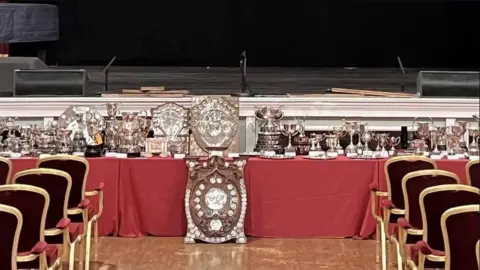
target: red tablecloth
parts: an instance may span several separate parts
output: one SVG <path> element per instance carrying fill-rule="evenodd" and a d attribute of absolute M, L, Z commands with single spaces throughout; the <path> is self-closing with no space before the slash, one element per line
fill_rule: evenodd
<path fill-rule="evenodd" d="M 184 197 L 187 179 L 187 167 L 183 160 L 154 158 L 150 159 L 125 159 L 121 160 L 119 184 L 119 215 L 120 219 L 119 226 L 119 232 L 121 236 L 136 237 L 148 234 L 158 236 L 184 236 L 186 232 L 186 222 L 184 206 Z"/>
<path fill-rule="evenodd" d="M 119 222 L 118 217 L 118 183 L 120 167 L 120 160 L 112 158 L 98 158 L 96 159 L 89 159 L 90 169 L 87 185 L 87 190 L 92 190 L 101 182 L 105 182 L 104 197 L 104 211 L 99 223 L 99 233 L 102 235 L 118 235 L 118 226 Z M 35 168 L 37 159 L 21 158 L 23 159 L 12 159 L 13 167 L 12 177 L 16 173 L 22 170 Z M 97 205 L 95 200 L 93 205 Z"/>
<path fill-rule="evenodd" d="M 327 161 L 303 160 L 299 158 L 292 160 L 268 160 L 252 158 L 248 161 L 245 171 L 248 199 L 246 223 L 246 233 L 253 236 L 264 237 L 345 237 L 358 235 L 362 237 L 367 237 L 375 232 L 375 222 L 370 213 L 368 185 L 375 182 L 382 190 L 386 189 L 384 170 L 385 160 L 351 160 L 344 158 Z M 183 236 L 186 231 L 186 224 L 184 206 L 184 193 L 187 177 L 187 169 L 184 160 L 155 158 L 149 159 L 128 159 L 98 158 L 89 160 L 91 169 L 87 188 L 93 188 L 100 182 L 105 182 L 105 208 L 100 224 L 100 233 L 104 235 L 119 235 L 129 237 L 136 237 L 145 235 L 166 236 Z M 439 168 L 456 173 L 464 184 L 466 180 L 465 169 L 466 161 L 448 160 L 437 161 Z M 14 159 L 14 172 L 35 167 L 36 159 Z"/>

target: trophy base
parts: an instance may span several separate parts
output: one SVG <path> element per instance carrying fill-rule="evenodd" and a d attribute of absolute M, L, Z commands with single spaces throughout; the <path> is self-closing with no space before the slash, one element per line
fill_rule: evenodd
<path fill-rule="evenodd" d="M 141 152 L 133 152 L 131 153 L 125 153 L 127 154 L 127 158 L 137 158 L 141 157 Z"/>
<path fill-rule="evenodd" d="M 85 157 L 93 158 L 96 157 L 102 157 L 103 151 L 103 147 L 102 147 L 99 145 L 95 146 L 87 146 L 87 147 L 84 154 Z"/>

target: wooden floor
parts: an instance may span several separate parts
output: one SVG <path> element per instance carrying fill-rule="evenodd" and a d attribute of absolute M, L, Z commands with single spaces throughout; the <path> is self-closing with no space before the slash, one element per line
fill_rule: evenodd
<path fill-rule="evenodd" d="M 245 245 L 231 244 L 214 245 L 210 244 L 199 244 L 187 245 L 183 243 L 183 238 L 170 238 L 150 237 L 131 239 L 127 238 L 105 237 L 100 240 L 97 258 L 92 255 L 91 270 L 243 270 L 313 270 L 324 269 L 347 270 L 374 270 L 378 267 L 375 263 L 375 240 L 329 239 L 270 239 L 266 238 L 256 239 L 249 238 L 249 243 Z M 63 269 L 68 269 L 65 265 Z"/>

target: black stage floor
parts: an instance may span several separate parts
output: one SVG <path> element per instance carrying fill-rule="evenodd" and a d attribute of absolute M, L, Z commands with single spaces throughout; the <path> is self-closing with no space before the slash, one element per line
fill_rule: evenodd
<path fill-rule="evenodd" d="M 267 68 L 249 67 L 247 77 L 250 88 L 255 94 L 264 95 L 295 93 L 323 93 L 326 89 L 334 87 L 394 91 L 401 91 L 401 74 L 399 69 L 389 68 L 358 68 L 354 69 L 336 68 L 285 68 L 271 67 Z M 168 89 L 189 89 L 191 94 L 230 94 L 240 91 L 240 72 L 238 68 L 213 67 L 209 68 L 201 67 L 126 67 L 114 66 L 109 69 L 109 92 L 119 92 L 123 89 L 138 89 L 142 86 L 164 86 Z M 85 68 L 88 72 L 89 80 L 88 95 L 93 95 L 104 90 L 104 80 L 103 67 L 78 67 Z M 416 77 L 419 69 L 408 69 L 405 79 L 405 92 L 415 93 L 416 89 Z"/>

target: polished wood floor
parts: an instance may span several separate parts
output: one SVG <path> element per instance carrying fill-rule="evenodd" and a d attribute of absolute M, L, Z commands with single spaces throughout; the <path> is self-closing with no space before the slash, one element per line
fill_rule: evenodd
<path fill-rule="evenodd" d="M 311 270 L 316 269 L 357 270 L 363 269 L 368 270 L 378 269 L 375 263 L 375 240 L 330 239 L 250 239 L 248 245 L 226 244 L 217 245 L 207 244 L 199 244 L 189 245 L 183 244 L 183 238 L 169 238 L 149 237 L 133 239 L 124 238 L 104 237 L 99 242 L 97 258 L 92 255 L 91 270 L 243 270 Z M 67 269 L 66 264 L 63 269 Z"/>

